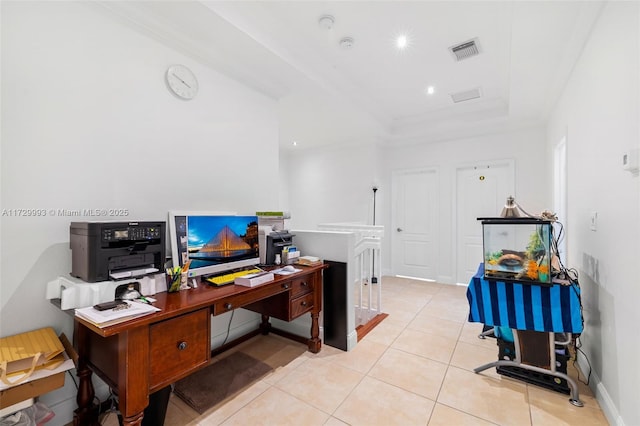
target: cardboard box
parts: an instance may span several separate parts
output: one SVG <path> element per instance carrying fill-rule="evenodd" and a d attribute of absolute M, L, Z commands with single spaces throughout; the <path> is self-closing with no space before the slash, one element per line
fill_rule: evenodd
<path fill-rule="evenodd" d="M 40 329 L 5 337 L 0 338 L 0 356 L 2 380 L 5 384 L 18 384 L 30 376 L 37 369 L 52 369 L 63 363 L 65 359 L 62 355 L 64 348 L 62 343 L 56 335 L 52 327 L 46 327 Z M 11 380 L 11 375 L 22 375 L 21 379 Z"/>
<path fill-rule="evenodd" d="M 61 387 L 64 385 L 65 376 L 65 372 L 61 372 L 14 386 L 0 391 L 0 409 L 13 405 L 27 399 L 36 397 Z"/>
<path fill-rule="evenodd" d="M 59 340 L 66 351 L 61 354 L 64 361 L 62 364 L 51 370 L 45 368 L 36 370 L 25 382 L 11 386 L 4 383 L 0 382 L 0 409 L 4 409 L 20 402 L 34 398 L 59 388 L 64 385 L 66 371 L 72 369 L 77 361 L 78 355 L 67 338 L 64 334 L 60 334 Z"/>

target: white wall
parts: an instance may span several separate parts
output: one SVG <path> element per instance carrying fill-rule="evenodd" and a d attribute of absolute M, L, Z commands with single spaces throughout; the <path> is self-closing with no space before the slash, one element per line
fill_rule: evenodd
<path fill-rule="evenodd" d="M 578 269 L 583 296 L 585 330 L 582 336 L 583 348 L 593 368 L 592 382 L 601 405 L 613 425 L 640 425 L 638 401 L 640 345 L 637 330 L 640 319 L 638 304 L 640 297 L 637 263 L 640 258 L 640 192 L 639 177 L 621 169 L 622 153 L 633 147 L 638 148 L 640 141 L 640 67 L 640 8 L 638 2 L 608 2 L 605 7 L 558 103 L 549 123 L 548 139 L 551 149 L 566 133 L 568 146 L 568 217 L 567 222 L 568 266 Z M 597 211 L 597 227 L 595 232 L 590 230 L 590 215 Z M 588 366 L 583 358 L 579 365 L 588 372 Z"/>
<path fill-rule="evenodd" d="M 376 224 L 385 226 L 385 235 L 382 249 L 384 273 L 391 273 L 391 229 L 391 173 L 398 170 L 433 167 L 438 168 L 440 185 L 439 218 L 440 257 L 438 275 L 440 282 L 455 283 L 455 213 L 453 209 L 455 198 L 455 176 L 457 167 L 490 160 L 514 159 L 516 172 L 515 195 L 519 203 L 529 212 L 536 213 L 552 208 L 546 159 L 545 131 L 542 126 L 525 130 L 429 144 L 381 148 L 369 145 L 363 146 L 333 147 L 329 149 L 292 151 L 281 164 L 289 170 L 285 175 L 289 181 L 290 208 L 292 213 L 291 227 L 299 229 L 317 229 L 318 223 L 333 222 L 356 222 L 370 224 L 372 220 L 373 204 L 372 186 L 374 181 L 379 188 L 376 198 Z"/>
<path fill-rule="evenodd" d="M 274 207 L 278 201 L 278 130 L 276 102 L 127 27 L 88 2 L 2 2 L 2 128 L 1 185 L 2 219 L 0 303 L 0 335 L 4 336 L 49 325 L 71 338 L 73 319 L 44 300 L 46 282 L 70 272 L 69 223 L 73 220 L 166 220 L 168 210 L 227 210 L 249 213 Z M 189 66 L 198 77 L 201 92 L 191 101 L 178 100 L 167 91 L 163 78 L 167 66 L 178 62 Z M 124 208 L 130 212 L 126 217 L 66 217 L 51 213 L 51 209 Z M 75 389 L 69 379 L 64 389 L 47 395 L 48 404 L 75 405 Z M 53 426 L 70 421 L 73 407 L 57 411 Z M 15 216 L 15 209 L 43 209 L 46 215 L 38 217 Z"/>
<path fill-rule="evenodd" d="M 292 216 L 290 221 L 291 228 L 315 230 L 319 223 L 350 222 L 365 224 L 371 224 L 373 219 L 373 196 L 372 187 L 378 180 L 377 150 L 373 145 L 361 145 L 337 146 L 320 149 L 290 150 L 284 157 L 282 167 L 287 169 L 283 174 L 288 182 L 289 199 L 288 207 Z M 380 219 L 380 192 L 376 199 L 376 224 Z"/>
<path fill-rule="evenodd" d="M 130 29 L 87 3 L 47 2 L 35 3 L 1 2 L 2 99 L 1 209 L 42 209 L 125 208 L 131 211 L 127 219 L 165 219 L 168 209 L 234 210 L 241 212 L 283 208 L 292 211 L 291 228 L 313 229 L 321 222 L 372 222 L 372 184 L 378 183 L 376 222 L 391 230 L 390 181 L 393 170 L 438 166 L 441 191 L 439 214 L 441 253 L 439 277 L 455 276 L 453 191 L 456 166 L 477 161 L 512 158 L 516 165 L 516 199 L 529 211 L 537 212 L 551 207 L 550 172 L 545 140 L 555 143 L 567 132 L 569 148 L 569 265 L 579 268 L 584 295 L 586 326 L 583 342 L 598 379 L 601 404 L 622 425 L 640 424 L 640 416 L 634 398 L 640 378 L 636 364 L 640 354 L 634 328 L 639 322 L 637 274 L 632 266 L 639 257 L 639 179 L 620 169 L 620 154 L 640 141 L 638 3 L 609 2 L 550 122 L 548 135 L 540 128 L 420 146 L 381 149 L 367 145 L 287 152 L 278 157 L 278 127 L 275 102 Z M 72 218 L 48 215 L 44 217 L 2 216 L 0 304 L 0 336 L 52 324 L 70 336 L 73 321 L 44 300 L 44 283 L 70 270 L 68 225 Z M 162 74 L 171 63 L 184 63 L 196 72 L 202 89 L 194 101 L 184 102 L 172 97 L 165 88 Z M 47 402 L 74 404 L 75 390 L 69 379 L 64 389 L 49 395 Z M 597 232 L 588 231 L 588 215 L 595 210 L 599 215 Z M 391 268 L 388 231 L 383 252 L 383 268 Z M 70 421 L 71 410 L 58 412 L 52 426 Z"/>
<path fill-rule="evenodd" d="M 530 213 L 538 213 L 545 209 L 550 209 L 551 196 L 547 189 L 549 180 L 545 168 L 545 135 L 542 126 L 532 129 L 429 144 L 384 149 L 380 155 L 383 185 L 380 194 L 389 194 L 392 171 L 433 167 L 438 169 L 439 192 L 438 221 L 439 227 L 438 235 L 439 241 L 438 281 L 446 283 L 456 283 L 456 261 L 455 240 L 456 213 L 454 207 L 456 195 L 455 188 L 456 169 L 462 165 L 478 164 L 492 160 L 514 159 L 515 165 L 515 198 Z M 386 230 L 383 253 L 383 265 L 388 271 L 391 266 L 391 231 L 396 228 L 391 222 L 391 195 L 385 197 L 381 214 L 384 218 L 383 224 Z"/>

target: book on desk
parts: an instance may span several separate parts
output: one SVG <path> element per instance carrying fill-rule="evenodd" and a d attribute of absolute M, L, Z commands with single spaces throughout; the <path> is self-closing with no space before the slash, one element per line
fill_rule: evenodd
<path fill-rule="evenodd" d="M 313 256 L 300 256 L 296 263 L 300 265 L 308 266 L 312 266 L 319 265 L 323 264 L 323 260 L 317 257 Z"/>
<path fill-rule="evenodd" d="M 274 281 L 274 274 L 271 272 L 264 271 L 256 273 L 243 275 L 235 278 L 234 284 L 248 287 L 252 287 L 269 282 Z"/>

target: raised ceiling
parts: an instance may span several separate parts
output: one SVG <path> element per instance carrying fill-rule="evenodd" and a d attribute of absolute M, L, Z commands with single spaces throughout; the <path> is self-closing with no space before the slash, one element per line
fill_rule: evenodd
<path fill-rule="evenodd" d="M 288 148 L 295 139 L 301 148 L 325 145 L 372 143 L 385 146 L 432 142 L 504 131 L 544 123 L 578 58 L 602 7 L 599 1 L 520 1 L 255 1 L 181 1 L 103 2 L 103 6 L 144 32 L 247 85 L 279 101 L 280 141 L 282 148 Z M 478 43 L 478 55 L 457 62 L 449 47 L 474 39 Z M 475 89 L 481 97 L 456 103 L 450 95 Z M 318 23 L 324 14 L 334 17 L 333 28 L 327 29 Z M 403 33 L 408 39 L 408 47 L 399 51 L 395 39 Z M 352 47 L 346 49 L 339 43 L 345 36 L 353 39 Z M 425 93 L 427 86 L 435 87 L 432 96 Z"/>

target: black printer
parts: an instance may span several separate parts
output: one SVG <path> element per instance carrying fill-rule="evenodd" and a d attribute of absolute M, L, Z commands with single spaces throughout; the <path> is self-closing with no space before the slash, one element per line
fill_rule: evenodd
<path fill-rule="evenodd" d="M 292 234 L 285 230 L 286 231 L 275 231 L 270 234 L 266 235 L 266 243 L 267 241 L 265 264 L 270 265 L 275 264 L 276 259 L 276 255 L 282 255 L 282 252 L 285 247 L 293 245 L 293 238 L 296 234 Z"/>
<path fill-rule="evenodd" d="M 164 271 L 166 223 L 161 221 L 157 222 L 70 222 L 70 247 L 72 251 L 72 268 L 71 275 L 88 282 L 93 282 L 131 278 L 135 278 L 160 271 Z"/>

